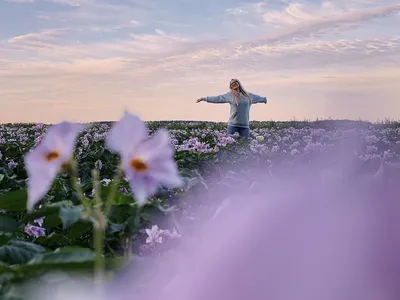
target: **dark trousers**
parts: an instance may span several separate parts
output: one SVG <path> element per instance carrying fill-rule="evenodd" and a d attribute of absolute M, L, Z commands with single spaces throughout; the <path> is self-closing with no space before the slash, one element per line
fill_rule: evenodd
<path fill-rule="evenodd" d="M 228 124 L 227 132 L 232 135 L 237 132 L 239 133 L 239 136 L 247 138 L 250 138 L 250 129 L 248 128 L 240 127 L 229 125 Z"/>

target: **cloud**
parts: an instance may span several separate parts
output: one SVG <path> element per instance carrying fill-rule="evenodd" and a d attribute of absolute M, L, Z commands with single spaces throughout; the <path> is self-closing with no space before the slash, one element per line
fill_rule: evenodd
<path fill-rule="evenodd" d="M 229 8 L 225 10 L 228 14 L 236 15 L 240 15 L 247 14 L 250 12 L 241 8 L 237 7 L 235 8 Z"/>
<path fill-rule="evenodd" d="M 376 21 L 384 23 L 391 18 L 396 21 L 400 6 L 391 4 L 391 0 L 363 2 L 359 0 L 350 2 L 338 0 L 321 4 L 307 1 L 282 5 L 283 1 L 270 1 L 263 3 L 249 3 L 230 8 L 218 3 L 219 11 L 213 6 L 207 6 L 210 12 L 206 20 L 187 22 L 192 16 L 182 11 L 181 16 L 165 21 L 171 8 L 157 7 L 153 1 L 147 2 L 141 6 L 133 1 L 115 2 L 82 0 L 77 7 L 72 0 L 51 0 L 58 3 L 62 9 L 41 11 L 40 16 L 48 16 L 47 20 L 40 20 L 42 27 L 28 34 L 18 34 L 0 43 L 0 90 L 7 101 L 21 101 L 25 103 L 41 99 L 40 106 L 46 103 L 69 102 L 78 107 L 83 101 L 88 108 L 94 102 L 105 107 L 109 98 L 144 110 L 147 104 L 134 99 L 146 99 L 155 105 L 160 98 L 183 101 L 202 93 L 212 94 L 223 92 L 227 89 L 227 78 L 238 77 L 244 80 L 249 89 L 261 94 L 268 93 L 273 99 L 292 98 L 323 97 L 334 94 L 332 89 L 340 89 L 341 93 L 351 92 L 356 94 L 369 92 L 376 97 L 383 94 L 382 89 L 387 87 L 386 98 L 391 93 L 397 93 L 398 69 L 400 62 L 400 36 L 393 30 L 376 30 Z M 234 27 L 225 28 L 226 24 L 217 21 L 230 19 Z M 245 24 L 257 26 L 245 31 Z M 207 36 L 210 32 L 215 33 L 216 38 Z M 220 25 L 212 25 L 211 20 Z M 153 13 L 150 8 L 158 9 Z M 226 15 L 220 15 L 225 9 Z"/>
<path fill-rule="evenodd" d="M 136 20 L 131 20 L 124 23 L 119 24 L 115 25 L 98 25 L 88 26 L 87 30 L 90 31 L 97 32 L 110 33 L 119 31 L 125 29 L 130 29 L 137 28 L 142 26 L 142 23 Z"/>
<path fill-rule="evenodd" d="M 381 38 L 363 39 L 347 40 L 343 39 L 332 41 L 322 41 L 320 40 L 307 42 L 289 43 L 283 43 L 267 44 L 260 46 L 251 47 L 248 51 L 265 55 L 279 55 L 281 56 L 291 54 L 298 54 L 305 53 L 325 55 L 335 55 L 337 56 L 341 54 L 366 55 L 393 53 L 400 54 L 400 36 L 391 36 L 393 37 Z M 245 50 L 238 50 L 238 53 L 247 51 Z"/>
<path fill-rule="evenodd" d="M 248 41 L 235 41 L 201 42 L 188 35 L 168 33 L 161 29 L 156 28 L 153 33 L 131 34 L 127 39 L 123 39 L 113 43 L 104 42 L 87 44 L 73 44 L 57 43 L 54 38 L 67 34 L 71 29 L 46 30 L 12 38 L 6 46 L 10 53 L 15 50 L 34 51 L 51 59 L 64 60 L 58 63 L 43 61 L 43 69 L 58 69 L 72 71 L 76 68 L 77 72 L 91 73 L 97 62 L 100 72 L 110 69 L 117 70 L 125 69 L 131 70 L 135 69 L 138 74 L 147 74 L 160 71 L 175 72 L 228 67 L 261 69 L 267 66 L 271 69 L 293 69 L 318 65 L 323 66 L 338 62 L 360 60 L 368 60 L 385 55 L 399 54 L 399 36 L 368 39 L 321 41 L 305 41 L 285 42 L 281 41 L 282 36 L 294 36 L 300 32 L 311 29 L 320 30 L 321 26 L 315 25 L 323 23 L 327 27 L 336 26 L 341 22 L 345 22 L 364 20 L 371 17 L 384 16 L 393 11 L 395 7 L 386 7 L 372 10 L 364 10 L 353 14 L 315 20 L 310 14 L 300 13 L 298 7 L 293 14 L 300 18 L 314 21 L 307 21 L 308 27 L 297 26 L 293 29 L 280 32 L 276 35 Z M 85 71 L 85 61 L 92 66 Z M 10 69 L 19 68 L 19 64 L 14 64 Z M 36 61 L 32 65 L 37 70 Z M 259 5 L 254 9 L 261 9 Z"/>
<path fill-rule="evenodd" d="M 133 40 L 120 44 L 108 44 L 98 45 L 93 49 L 89 46 L 73 47 L 57 46 L 37 48 L 37 52 L 52 53 L 59 61 L 34 61 L 22 63 L 9 61 L 6 68 L 0 71 L 0 76 L 17 76 L 22 74 L 34 76 L 34 74 L 83 74 L 129 74 L 134 77 L 139 77 L 144 75 L 161 77 L 171 73 L 182 81 L 186 77 L 190 77 L 199 72 L 216 75 L 227 70 L 236 70 L 242 72 L 250 71 L 258 74 L 267 72 L 293 71 L 312 68 L 324 68 L 338 64 L 342 66 L 346 64 L 363 68 L 372 67 L 378 63 L 382 66 L 392 66 L 395 59 L 400 60 L 400 36 L 367 39 L 326 41 L 317 41 L 290 43 L 276 43 L 253 46 L 244 44 L 233 48 L 228 45 L 203 49 L 197 49 L 191 40 L 184 37 L 174 36 L 158 30 L 156 34 L 150 35 L 136 35 Z M 121 51 L 124 47 L 129 49 L 121 56 L 107 56 L 106 54 Z M 89 54 L 97 49 L 98 58 L 93 58 Z M 64 58 L 70 58 L 66 61 L 60 61 L 62 53 Z M 30 42 L 28 46 L 33 47 Z"/>
<path fill-rule="evenodd" d="M 68 27 L 72 28 L 78 31 L 95 31 L 114 32 L 125 29 L 135 28 L 139 26 L 143 26 L 156 10 L 155 2 L 151 0 L 143 2 L 138 0 L 120 1 L 98 0 L 34 0 L 30 1 L 21 1 L 30 4 L 35 7 L 34 14 L 35 18 L 45 22 L 54 26 L 64 26 L 68 23 Z M 15 2 L 19 0 L 8 0 L 8 2 Z M 51 4 L 51 9 L 46 8 Z"/>
<path fill-rule="evenodd" d="M 306 5 L 299 3 L 291 3 L 282 11 L 275 11 L 267 12 L 263 13 L 263 18 L 266 22 L 271 23 L 282 25 L 296 25 L 308 23 L 313 22 L 320 22 L 332 17 L 342 12 L 329 2 L 325 2 L 318 6 L 313 5 L 313 9 L 305 10 Z"/>
<path fill-rule="evenodd" d="M 224 9 L 229 14 L 233 15 L 252 14 L 262 14 L 265 10 L 266 4 L 262 2 L 252 3 L 247 3 L 245 2 L 236 7 Z"/>
<path fill-rule="evenodd" d="M 266 37 L 258 39 L 258 41 L 250 41 L 253 43 L 265 43 L 273 41 L 278 41 L 286 38 L 305 37 L 309 37 L 314 34 L 323 33 L 344 28 L 349 25 L 356 25 L 360 26 L 363 23 L 371 21 L 375 19 L 382 18 L 394 15 L 400 12 L 400 4 L 348 12 L 333 12 L 336 10 L 327 9 L 328 5 L 321 5 L 325 8 L 320 12 L 316 14 L 317 16 L 309 14 L 302 10 L 301 5 L 294 5 L 290 4 L 284 12 L 270 12 L 263 15 L 265 20 L 273 23 L 278 22 L 288 24 L 291 26 L 287 26 L 276 34 Z"/>
<path fill-rule="evenodd" d="M 4 0 L 5 2 L 14 3 L 38 3 L 43 2 L 59 4 L 74 7 L 78 7 L 82 5 L 80 4 L 88 4 L 96 2 L 92 0 L 79 0 L 81 1 L 75 0 Z"/>
<path fill-rule="evenodd" d="M 14 3 L 32 3 L 36 1 L 34 0 L 4 0 L 5 2 Z"/>
<path fill-rule="evenodd" d="M 14 44 L 25 43 L 35 41 L 50 41 L 55 39 L 66 35 L 72 32 L 72 29 L 68 28 L 55 28 L 57 29 L 52 29 L 44 30 L 39 32 L 26 34 L 24 35 L 16 36 L 8 40 L 8 43 Z"/>

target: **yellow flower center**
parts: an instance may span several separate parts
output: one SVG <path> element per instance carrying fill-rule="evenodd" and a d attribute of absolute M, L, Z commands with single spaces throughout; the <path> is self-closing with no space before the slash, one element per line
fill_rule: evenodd
<path fill-rule="evenodd" d="M 57 159 L 61 156 L 60 152 L 56 151 L 53 151 L 49 152 L 44 156 L 46 161 L 49 162 L 53 161 Z"/>
<path fill-rule="evenodd" d="M 143 172 L 147 170 L 148 170 L 148 166 L 142 159 L 135 157 L 137 158 L 133 158 L 130 162 L 130 166 L 137 172 Z"/>

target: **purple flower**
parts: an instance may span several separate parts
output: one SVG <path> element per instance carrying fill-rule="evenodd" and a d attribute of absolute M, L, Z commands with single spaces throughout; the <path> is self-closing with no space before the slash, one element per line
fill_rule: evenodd
<path fill-rule="evenodd" d="M 42 226 L 44 221 L 44 217 L 40 217 L 40 218 L 34 220 L 35 224 L 36 222 L 41 228 Z"/>
<path fill-rule="evenodd" d="M 76 140 L 78 133 L 85 127 L 83 125 L 67 122 L 62 122 L 48 129 L 47 133 L 39 145 L 25 156 L 25 163 L 28 175 L 28 196 L 27 209 L 31 210 L 36 203 L 46 194 L 51 185 L 51 184 L 55 177 L 60 171 L 63 165 L 67 164 L 73 154 Z"/>
<path fill-rule="evenodd" d="M 8 163 L 8 167 L 9 169 L 13 169 L 18 165 L 14 160 L 10 160 Z"/>
<path fill-rule="evenodd" d="M 146 240 L 146 243 L 154 244 L 159 243 L 159 244 L 163 243 L 163 230 L 159 229 L 157 225 L 154 225 L 150 228 L 152 229 L 145 229 L 146 233 L 148 236 Z"/>
<path fill-rule="evenodd" d="M 31 225 L 27 225 L 25 228 L 25 232 L 30 236 L 36 238 L 37 238 L 41 236 L 45 236 L 45 228 L 40 227 Z"/>
<path fill-rule="evenodd" d="M 146 126 L 138 117 L 126 112 L 122 118 L 110 131 L 106 141 L 106 145 L 111 151 L 119 153 L 121 157 L 121 164 L 132 191 L 135 196 L 137 202 L 142 206 L 145 202 L 147 197 L 155 193 L 160 184 L 166 187 L 172 187 L 181 185 L 182 181 L 179 175 L 178 170 L 173 157 L 175 150 L 170 144 L 170 137 L 168 131 L 164 130 L 159 130 L 152 136 L 148 138 L 148 130 Z"/>
<path fill-rule="evenodd" d="M 82 143 L 84 147 L 85 148 L 86 148 L 90 145 L 90 141 L 89 140 L 88 135 L 85 135 L 82 139 Z"/>
<path fill-rule="evenodd" d="M 176 230 L 175 227 L 172 232 L 169 230 L 164 230 L 160 229 L 157 225 L 153 225 L 150 229 L 145 229 L 145 231 L 148 236 L 146 239 L 146 243 L 154 245 L 158 243 L 158 244 L 162 244 L 163 243 L 165 239 L 164 240 L 165 237 L 174 238 L 180 238 L 180 236 Z"/>
<path fill-rule="evenodd" d="M 34 126 L 34 130 L 40 130 L 44 128 L 44 124 L 43 123 L 39 123 Z"/>

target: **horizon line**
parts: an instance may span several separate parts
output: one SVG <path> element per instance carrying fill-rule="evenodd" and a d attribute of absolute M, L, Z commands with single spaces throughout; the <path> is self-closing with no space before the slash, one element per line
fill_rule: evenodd
<path fill-rule="evenodd" d="M 288 120 L 253 120 L 249 123 L 265 123 L 269 122 L 278 123 L 287 123 L 291 122 L 302 123 L 312 123 L 328 121 L 339 122 L 348 122 L 367 123 L 375 125 L 386 124 L 393 124 L 400 123 L 400 119 L 396 119 L 386 118 L 382 120 L 377 119 L 376 121 L 372 121 L 360 119 L 344 119 L 322 118 L 317 118 L 314 120 L 308 119 L 298 120 L 296 118 Z M 42 124 L 46 126 L 50 126 L 66 121 L 74 123 L 84 124 L 107 123 L 114 123 L 120 120 L 106 120 L 98 121 L 80 122 L 78 121 L 74 122 L 66 120 L 63 120 L 58 122 L 53 123 L 35 122 L 8 122 L 6 123 L 0 122 L 0 125 L 33 125 Z M 173 122 L 188 123 L 192 122 L 201 123 L 226 124 L 229 122 L 225 121 L 216 121 L 194 120 L 182 120 L 173 119 L 169 120 L 151 120 L 149 121 L 141 120 L 145 123 L 157 123 Z"/>

